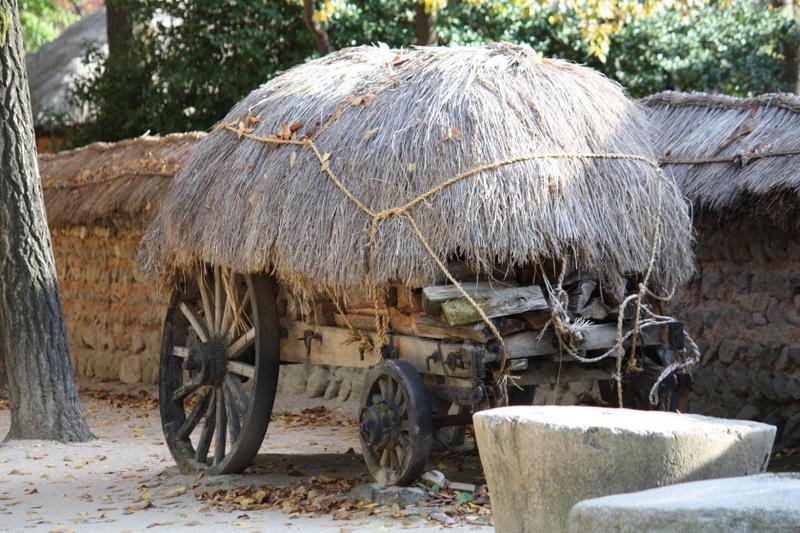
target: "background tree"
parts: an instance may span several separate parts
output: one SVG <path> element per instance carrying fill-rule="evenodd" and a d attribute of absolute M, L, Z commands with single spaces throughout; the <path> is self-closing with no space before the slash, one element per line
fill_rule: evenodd
<path fill-rule="evenodd" d="M 16 0 L 0 0 L 0 102 L 0 252 L 0 354 L 5 360 L 10 390 L 11 424 L 7 438 L 82 441 L 92 438 L 79 403 L 70 360 L 53 257 L 38 172 L 29 94 Z"/>
<path fill-rule="evenodd" d="M 135 30 L 124 69 L 110 68 L 114 61 L 102 62 L 92 77 L 77 84 L 74 93 L 75 104 L 89 107 L 91 118 L 82 130 L 73 130 L 73 145 L 98 140 L 115 141 L 149 132 L 163 134 L 211 127 L 237 100 L 281 71 L 303 61 L 346 46 L 383 43 L 396 47 L 436 40 L 439 45 L 469 45 L 501 40 L 528 44 L 541 53 L 590 65 L 623 84 L 635 98 L 666 89 L 724 92 L 740 96 L 795 88 L 785 77 L 787 43 L 797 35 L 796 22 L 785 17 L 766 0 L 447 0 L 287 0 L 264 2 L 229 1 L 175 2 L 164 0 L 114 0 L 128 3 L 128 15 Z M 309 17 L 315 31 L 324 32 L 326 45 L 308 27 Z"/>
<path fill-rule="evenodd" d="M 19 5 L 20 19 L 24 48 L 28 52 L 35 52 L 38 48 L 57 37 L 63 30 L 77 19 L 76 13 L 64 7 L 61 3 L 50 0 L 22 0 Z"/>

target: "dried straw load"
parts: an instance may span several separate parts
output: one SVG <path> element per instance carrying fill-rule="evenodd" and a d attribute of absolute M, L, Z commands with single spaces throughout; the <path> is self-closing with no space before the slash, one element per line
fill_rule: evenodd
<path fill-rule="evenodd" d="M 193 133 L 127 140 L 115 144 L 97 143 L 77 150 L 39 156 L 39 166 L 74 368 L 79 375 L 132 382 L 156 380 L 162 316 L 155 302 L 151 287 L 143 278 L 136 260 L 138 244 L 173 176 L 203 134 Z"/>
<path fill-rule="evenodd" d="M 660 231 L 650 286 L 666 290 L 681 283 L 693 272 L 688 208 L 673 181 L 662 176 L 654 164 L 647 120 L 639 106 L 627 98 L 617 85 L 592 70 L 565 62 L 543 59 L 527 46 L 498 44 L 485 47 L 425 48 L 398 51 L 373 47 L 350 48 L 296 67 L 252 92 L 198 145 L 177 177 L 143 243 L 141 254 L 145 270 L 163 282 L 200 261 L 223 265 L 242 272 L 272 270 L 281 279 L 305 287 L 356 287 L 397 282 L 417 288 L 444 280 L 438 261 L 461 259 L 476 272 L 490 275 L 498 265 L 507 268 L 551 264 L 547 260 L 568 258 L 571 267 L 579 268 L 611 286 L 619 286 L 626 275 L 647 271 L 656 227 Z"/>
<path fill-rule="evenodd" d="M 696 207 L 694 221 L 699 272 L 679 295 L 679 309 L 703 351 L 703 370 L 696 374 L 694 409 L 713 415 L 764 420 L 779 427 L 786 421 L 785 440 L 800 447 L 800 290 L 800 240 L 798 236 L 800 197 L 800 97 L 789 94 L 772 94 L 740 99 L 731 97 L 667 92 L 648 97 L 643 101 L 658 129 L 654 147 L 662 156 L 665 172 L 673 176 Z"/>

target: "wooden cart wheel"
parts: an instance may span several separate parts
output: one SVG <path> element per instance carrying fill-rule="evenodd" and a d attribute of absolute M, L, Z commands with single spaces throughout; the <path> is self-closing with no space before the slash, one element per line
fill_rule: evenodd
<path fill-rule="evenodd" d="M 159 381 L 160 412 L 164 434 L 171 453 L 183 473 L 204 469 L 210 474 L 239 473 L 252 463 L 261 445 L 269 423 L 277 386 L 280 357 L 279 323 L 272 280 L 264 275 L 245 275 L 228 273 L 220 267 L 205 267 L 192 279 L 174 292 L 166 317 L 162 341 Z"/>
<path fill-rule="evenodd" d="M 360 417 L 360 437 L 365 462 L 374 479 L 385 485 L 403 485 L 416 481 L 422 473 L 430 453 L 433 436 L 430 400 L 418 372 L 410 363 L 400 360 L 387 360 L 371 368 L 366 377 Z"/>

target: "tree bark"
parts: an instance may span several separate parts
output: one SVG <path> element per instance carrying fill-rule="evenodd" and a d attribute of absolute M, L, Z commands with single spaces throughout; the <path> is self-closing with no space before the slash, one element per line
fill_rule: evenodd
<path fill-rule="evenodd" d="M 41 439 L 65 441 L 84 441 L 92 438 L 79 402 L 69 355 L 54 262 L 44 208 L 37 163 L 29 94 L 18 14 L 17 0 L 0 0 L 0 19 L 8 21 L 7 32 L 0 32 L 0 119 L 0 290 L 0 354 L 5 360 L 10 394 L 11 425 L 6 439 Z"/>
<path fill-rule="evenodd" d="M 106 9 L 107 37 L 109 48 L 109 56 L 112 62 L 118 57 L 125 57 L 132 42 L 132 31 L 127 10 L 126 0 L 108 0 L 106 3 Z"/>
<path fill-rule="evenodd" d="M 321 57 L 333 52 L 326 30 L 315 23 L 313 19 L 314 9 L 314 0 L 303 0 L 303 15 L 304 23 L 306 27 L 312 35 L 314 39 L 316 48 Z"/>
<path fill-rule="evenodd" d="M 424 2 L 417 0 L 416 3 L 415 29 L 416 35 L 416 44 L 421 46 L 430 45 L 436 45 L 438 41 L 438 37 L 436 29 L 436 13 L 426 13 Z"/>

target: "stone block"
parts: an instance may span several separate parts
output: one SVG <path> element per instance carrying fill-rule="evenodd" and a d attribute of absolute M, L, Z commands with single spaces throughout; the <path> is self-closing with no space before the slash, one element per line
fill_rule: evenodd
<path fill-rule="evenodd" d="M 782 433 L 782 438 L 784 446 L 791 448 L 800 447 L 800 412 L 796 412 L 785 421 Z"/>
<path fill-rule="evenodd" d="M 754 422 L 661 412 L 589 407 L 502 407 L 479 412 L 473 417 L 477 442 L 492 498 L 493 517 L 498 532 L 564 531 L 568 514 L 573 505 L 582 500 L 689 481 L 761 473 L 766 468 L 775 435 L 775 427 Z"/>
<path fill-rule="evenodd" d="M 325 390 L 322 397 L 326 400 L 331 400 L 334 398 L 338 397 L 339 390 L 342 382 L 341 378 L 339 379 L 332 378 L 329 381 Z"/>
<path fill-rule="evenodd" d="M 738 339 L 726 339 L 721 342 L 718 352 L 719 360 L 727 364 L 733 363 L 736 359 L 738 354 L 747 349 L 748 345 L 747 343 Z"/>
<path fill-rule="evenodd" d="M 795 400 L 800 400 L 800 368 L 791 375 L 787 381 L 787 392 L 790 397 Z"/>
<path fill-rule="evenodd" d="M 142 382 L 142 357 L 139 355 L 130 355 L 122 358 L 119 365 L 119 381 L 126 384 L 137 384 Z"/>
<path fill-rule="evenodd" d="M 628 533 L 651 531 L 682 533 L 706 532 L 710 533 L 778 531 L 794 531 L 800 523 L 800 474 L 763 474 L 762 475 L 699 481 L 685 483 L 638 492 L 604 497 L 578 503 L 569 513 L 569 531 L 576 532 L 591 531 L 595 533 L 615 532 Z"/>
<path fill-rule="evenodd" d="M 744 420 L 758 420 L 761 415 L 761 410 L 756 406 L 752 404 L 747 404 L 742 408 L 736 416 L 737 419 Z"/>
<path fill-rule="evenodd" d="M 751 281 L 751 290 L 754 292 L 764 292 L 770 295 L 781 298 L 786 296 L 787 284 L 782 271 L 769 269 L 765 271 L 755 272 Z"/>
<path fill-rule="evenodd" d="M 712 299 L 717 297 L 719 292 L 719 288 L 722 281 L 722 273 L 715 271 L 707 271 L 702 274 L 701 289 L 701 294 L 707 298 Z"/>
<path fill-rule="evenodd" d="M 323 396 L 330 380 L 331 371 L 327 368 L 322 366 L 314 366 L 308 378 L 306 386 L 306 394 L 309 398 L 313 398 Z"/>
<path fill-rule="evenodd" d="M 733 364 L 727 369 L 726 376 L 730 389 L 735 392 L 741 394 L 746 392 L 748 387 L 747 376 L 747 369 L 741 364 Z"/>
<path fill-rule="evenodd" d="M 279 375 L 279 389 L 282 393 L 289 394 L 305 394 L 307 379 L 309 370 L 305 364 L 288 364 L 286 365 L 281 365 Z"/>
<path fill-rule="evenodd" d="M 343 402 L 347 401 L 350 396 L 353 384 L 352 380 L 348 379 L 343 379 L 339 386 L 339 390 L 337 395 L 337 399 L 339 402 Z"/>

